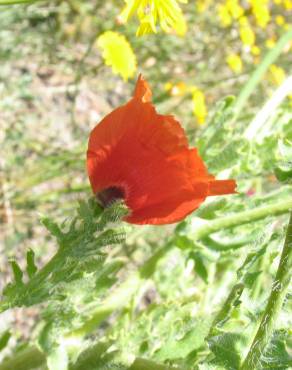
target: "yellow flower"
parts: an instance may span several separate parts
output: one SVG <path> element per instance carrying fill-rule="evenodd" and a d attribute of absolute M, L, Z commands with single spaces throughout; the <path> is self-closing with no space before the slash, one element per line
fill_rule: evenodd
<path fill-rule="evenodd" d="M 236 73 L 240 73 L 242 71 L 243 65 L 242 61 L 239 55 L 235 54 L 230 54 L 226 59 L 228 66 L 229 64 L 230 69 Z"/>
<path fill-rule="evenodd" d="M 255 43 L 255 34 L 250 25 L 248 24 L 246 25 L 241 25 L 239 28 L 240 37 L 244 45 L 249 46 L 253 46 Z"/>
<path fill-rule="evenodd" d="M 238 0 L 226 0 L 226 6 L 229 12 L 233 19 L 237 19 L 241 17 L 244 13 L 244 9 L 242 8 L 238 2 Z"/>
<path fill-rule="evenodd" d="M 285 23 L 285 18 L 281 15 L 277 15 L 275 18 L 276 24 L 280 26 L 283 26 Z"/>
<path fill-rule="evenodd" d="M 240 17 L 238 21 L 240 22 L 238 23 L 242 26 L 248 26 L 249 24 L 248 18 L 245 16 L 241 16 L 243 17 Z"/>
<path fill-rule="evenodd" d="M 183 82 L 179 82 L 175 84 L 174 84 L 171 89 L 171 95 L 174 96 L 181 96 L 185 95 L 185 94 L 188 90 L 188 89 L 187 85 Z"/>
<path fill-rule="evenodd" d="M 286 77 L 285 71 L 280 67 L 276 65 L 271 65 L 269 69 L 270 74 L 270 78 L 271 82 L 277 85 L 281 85 L 284 81 Z"/>
<path fill-rule="evenodd" d="M 252 11 L 258 25 L 263 28 L 267 28 L 266 27 L 270 20 L 269 0 L 250 0 Z"/>
<path fill-rule="evenodd" d="M 137 63 L 136 57 L 130 45 L 124 36 L 116 32 L 111 31 L 107 31 L 98 37 L 97 41 L 97 45 L 102 51 L 102 55 L 104 59 L 106 65 L 111 67 L 114 73 L 122 76 L 125 81 L 136 73 Z"/>
<path fill-rule="evenodd" d="M 266 47 L 271 49 L 272 48 L 275 46 L 276 42 L 275 43 L 275 38 L 273 37 L 268 39 L 267 39 L 265 43 Z"/>
<path fill-rule="evenodd" d="M 192 95 L 193 109 L 193 113 L 195 117 L 196 117 L 199 124 L 204 124 L 207 114 L 207 109 L 205 101 L 205 96 L 203 92 L 199 89 L 197 87 L 193 86 L 191 89 Z"/>
<path fill-rule="evenodd" d="M 255 45 L 253 47 L 252 45 L 251 52 L 254 56 L 259 56 L 261 53 L 261 51 L 259 47 Z"/>
<path fill-rule="evenodd" d="M 156 23 L 159 21 L 161 29 L 165 32 L 169 33 L 173 29 L 178 35 L 183 36 L 186 32 L 186 23 L 180 7 L 178 3 L 186 3 L 188 0 L 125 0 L 126 4 L 120 16 L 123 21 L 126 22 L 135 14 L 137 14 L 140 22 L 140 25 L 137 31 L 137 35 L 140 36 L 150 33 L 156 33 Z"/>
<path fill-rule="evenodd" d="M 220 20 L 221 24 L 223 27 L 227 27 L 231 25 L 232 21 L 232 19 L 229 13 L 228 9 L 225 5 L 221 4 L 219 4 L 217 10 L 218 8 L 218 13 Z"/>
<path fill-rule="evenodd" d="M 170 82 L 168 82 L 164 84 L 164 89 L 167 93 L 168 92 L 172 89 L 173 84 Z"/>
<path fill-rule="evenodd" d="M 179 82 L 175 84 L 171 83 L 172 82 L 167 82 L 164 86 L 165 91 L 166 91 L 172 96 L 181 96 L 185 95 L 188 91 L 188 89 L 187 85 L 183 82 Z"/>
<path fill-rule="evenodd" d="M 286 10 L 292 10 L 292 0 L 284 0 L 283 3 L 285 4 L 283 4 Z"/>
<path fill-rule="evenodd" d="M 197 0 L 196 3 L 196 7 L 199 13 L 203 13 L 205 11 L 209 8 L 213 1 L 211 0 Z"/>

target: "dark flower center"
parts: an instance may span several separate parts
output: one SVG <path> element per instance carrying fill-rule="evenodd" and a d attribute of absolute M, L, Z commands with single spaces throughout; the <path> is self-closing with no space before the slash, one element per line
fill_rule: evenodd
<path fill-rule="evenodd" d="M 113 203 L 118 200 L 124 199 L 125 195 L 123 190 L 120 188 L 115 186 L 104 189 L 96 194 L 96 197 L 99 203 L 105 208 L 109 206 Z"/>

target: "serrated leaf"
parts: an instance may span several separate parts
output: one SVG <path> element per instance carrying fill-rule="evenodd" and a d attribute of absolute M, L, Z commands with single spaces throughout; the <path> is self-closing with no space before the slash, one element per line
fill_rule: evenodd
<path fill-rule="evenodd" d="M 267 247 L 267 245 L 262 246 L 264 247 L 258 249 L 257 251 L 253 251 L 249 253 L 248 254 L 244 262 L 241 267 L 237 270 L 237 274 L 238 278 L 240 278 L 244 276 L 246 272 L 247 272 L 250 270 L 251 266 L 253 266 L 258 259 L 265 254 Z"/>
<path fill-rule="evenodd" d="M 23 277 L 23 273 L 20 267 L 16 261 L 15 260 L 11 260 L 10 262 L 12 269 L 14 277 L 16 284 L 21 284 L 22 286 L 23 280 L 22 282 Z"/>
<path fill-rule="evenodd" d="M 57 223 L 55 222 L 51 219 L 47 217 L 43 217 L 41 220 L 42 224 L 46 227 L 49 232 L 58 239 L 62 237 L 62 232 Z"/>
<path fill-rule="evenodd" d="M 194 260 L 195 265 L 194 266 L 195 271 L 202 279 L 206 284 L 208 280 L 208 271 L 204 263 L 204 260 L 202 255 L 198 252 L 192 252 L 189 254 L 189 258 Z"/>
<path fill-rule="evenodd" d="M 292 357 L 289 351 L 288 345 L 288 341 L 291 340 L 291 335 L 285 330 L 279 330 L 274 332 L 272 339 L 267 349 L 261 359 L 260 368 L 264 370 L 280 370 L 291 369 L 292 365 Z"/>
<path fill-rule="evenodd" d="M 224 366 L 227 369 L 234 370 L 238 369 L 241 361 L 240 351 L 236 348 L 238 343 L 242 339 L 242 335 L 237 333 L 226 333 L 209 338 L 208 341 L 209 346 L 215 357 L 210 363 L 214 365 Z"/>
<path fill-rule="evenodd" d="M 37 270 L 37 268 L 35 264 L 35 254 L 33 250 L 29 249 L 27 252 L 26 257 L 27 265 L 26 270 L 29 277 L 30 278 L 32 278 L 36 272 Z"/>
<path fill-rule="evenodd" d="M 245 150 L 248 144 L 249 143 L 242 138 L 233 141 L 229 143 L 224 147 L 220 150 L 220 152 L 215 155 L 211 156 L 211 159 L 207 160 L 207 164 L 209 169 L 215 173 L 231 167 L 237 163 L 238 163 L 238 158 L 241 151 Z"/>
<path fill-rule="evenodd" d="M 187 330 L 181 339 L 177 340 L 175 337 L 171 337 L 164 343 L 161 349 L 155 353 L 155 358 L 161 361 L 171 360 L 183 358 L 189 355 L 193 351 L 198 349 L 204 344 L 205 338 L 208 332 L 209 328 L 209 322 L 206 320 L 200 319 L 202 320 L 192 320 L 191 323 L 188 323 L 188 327 L 194 327 L 190 330 Z"/>

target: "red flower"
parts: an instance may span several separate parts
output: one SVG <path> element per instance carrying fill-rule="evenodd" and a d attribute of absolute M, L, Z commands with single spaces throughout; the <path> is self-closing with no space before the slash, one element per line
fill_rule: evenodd
<path fill-rule="evenodd" d="M 104 207 L 116 199 L 123 198 L 130 211 L 125 220 L 135 224 L 168 224 L 182 220 L 202 203 L 207 196 L 234 193 L 236 185 L 235 180 L 215 180 L 214 176 L 209 174 L 196 148 L 189 148 L 187 139 L 183 129 L 173 116 L 158 114 L 151 102 L 151 91 L 146 81 L 139 75 L 133 98 L 126 104 L 116 109 L 104 118 L 93 130 L 90 135 L 87 156 L 87 165 L 89 177 L 93 191 Z"/>

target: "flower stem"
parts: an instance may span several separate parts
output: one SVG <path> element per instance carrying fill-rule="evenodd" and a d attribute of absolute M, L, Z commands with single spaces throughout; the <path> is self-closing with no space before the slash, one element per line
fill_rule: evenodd
<path fill-rule="evenodd" d="M 262 219 L 271 216 L 275 216 L 289 212 L 290 209 L 292 209 L 292 199 L 288 199 L 283 201 L 270 204 L 270 205 L 259 207 L 254 209 L 241 212 L 229 216 L 223 217 L 207 222 L 204 224 L 199 226 L 193 230 L 193 238 L 197 240 L 205 237 L 212 233 L 219 231 L 226 228 L 230 228 Z"/>
<path fill-rule="evenodd" d="M 268 343 L 273 332 L 273 328 L 284 301 L 291 277 L 290 270 L 292 263 L 292 212 L 291 212 L 284 245 L 275 279 L 273 283 L 272 290 L 258 329 L 248 353 L 240 369 L 243 370 L 253 370 L 259 368 L 260 359 Z"/>

